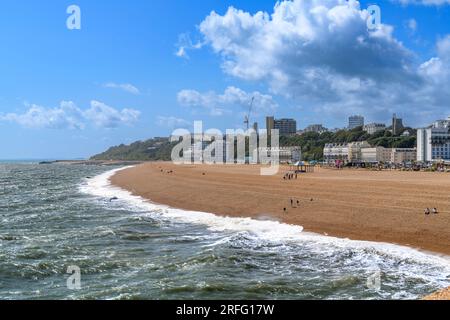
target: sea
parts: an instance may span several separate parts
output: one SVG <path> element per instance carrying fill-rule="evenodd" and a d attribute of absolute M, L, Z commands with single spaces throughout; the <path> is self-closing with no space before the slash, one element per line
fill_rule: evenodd
<path fill-rule="evenodd" d="M 417 299 L 450 285 L 450 258 L 396 245 L 341 239 L 303 232 L 302 227 L 283 224 L 275 221 L 220 217 L 207 213 L 186 211 L 152 203 L 111 185 L 108 180 L 115 172 L 124 168 L 112 167 L 54 164 L 40 165 L 32 161 L 0 162 L 0 299 L 54 300 L 118 299 L 122 300 L 145 299 L 308 299 L 346 300 Z"/>

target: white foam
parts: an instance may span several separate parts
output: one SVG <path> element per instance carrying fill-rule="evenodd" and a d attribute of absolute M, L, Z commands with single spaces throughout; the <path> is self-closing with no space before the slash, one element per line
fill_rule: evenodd
<path fill-rule="evenodd" d="M 111 185 L 110 178 L 119 171 L 124 170 L 131 167 L 127 167 L 109 171 L 91 179 L 79 188 L 84 192 L 107 200 L 116 197 L 137 209 L 181 223 L 189 223 L 205 225 L 212 231 L 228 231 L 245 232 L 262 240 L 277 241 L 293 241 L 307 245 L 313 244 L 319 254 L 326 254 L 328 250 L 330 255 L 336 250 L 353 249 L 357 251 L 372 252 L 382 256 L 386 255 L 401 260 L 413 261 L 422 264 L 429 264 L 443 269 L 442 280 L 450 276 L 450 257 L 423 252 L 415 249 L 394 244 L 365 241 L 358 241 L 325 236 L 304 232 L 301 226 L 290 225 L 273 221 L 261 221 L 248 218 L 235 218 L 218 216 L 210 213 L 189 211 L 173 208 L 163 205 L 153 203 L 116 186 Z"/>

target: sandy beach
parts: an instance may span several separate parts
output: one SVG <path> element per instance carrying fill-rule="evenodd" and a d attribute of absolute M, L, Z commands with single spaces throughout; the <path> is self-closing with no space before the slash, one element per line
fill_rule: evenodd
<path fill-rule="evenodd" d="M 348 170 L 319 169 L 314 173 L 300 175 L 297 180 L 286 181 L 282 178 L 287 169 L 281 170 L 277 176 L 260 176 L 258 166 L 177 166 L 170 163 L 148 163 L 119 172 L 111 178 L 112 183 L 154 202 L 182 209 L 214 213 L 220 215 L 236 217 L 251 217 L 257 219 L 272 219 L 291 224 L 301 225 L 308 231 L 326 235 L 352 239 L 394 243 L 443 254 L 450 255 L 450 176 L 446 174 L 419 172 Z M 438 207 L 439 214 L 426 216 L 423 209 Z M 294 207 L 291 206 L 290 199 L 294 199 Z"/>

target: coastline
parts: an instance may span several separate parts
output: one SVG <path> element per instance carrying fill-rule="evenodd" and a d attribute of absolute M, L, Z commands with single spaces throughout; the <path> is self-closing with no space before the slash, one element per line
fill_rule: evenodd
<path fill-rule="evenodd" d="M 157 163 L 140 165 L 117 172 L 111 179 L 111 183 L 153 202 L 191 211 L 209 212 L 221 216 L 253 218 L 257 220 L 269 219 L 292 225 L 300 225 L 308 232 L 355 240 L 391 243 L 450 256 L 450 199 L 446 191 L 450 190 L 450 179 L 444 174 L 405 172 L 338 171 L 321 169 L 320 172 L 304 175 L 293 181 L 283 181 L 281 174 L 271 177 L 258 176 L 259 168 L 244 166 L 223 167 L 215 166 L 176 166 L 170 163 Z M 423 215 L 423 208 L 435 206 L 439 208 L 441 214 L 428 216 Z M 299 209 L 290 208 L 290 198 L 299 199 L 300 203 Z M 399 174 L 402 179 L 397 183 L 393 182 Z M 355 190 L 351 190 L 350 184 L 356 184 Z M 390 185 L 384 193 L 381 189 L 387 188 L 386 184 Z M 284 207 L 288 208 L 287 213 L 282 212 Z M 172 170 L 172 174 L 165 173 Z"/>
<path fill-rule="evenodd" d="M 222 217 L 245 218 L 250 218 L 258 220 L 269 220 L 287 224 L 301 226 L 306 233 L 360 241 L 376 242 L 382 244 L 403 246 L 428 254 L 449 259 L 450 246 L 446 242 L 435 245 L 437 239 L 427 239 L 425 230 L 429 230 L 433 234 L 436 229 L 430 228 L 434 225 L 442 227 L 448 226 L 448 220 L 449 206 L 443 206 L 444 211 L 440 210 L 440 214 L 432 217 L 443 217 L 437 222 L 427 223 L 426 229 L 416 226 L 417 232 L 412 234 L 423 234 L 419 241 L 403 236 L 398 233 L 401 229 L 413 227 L 418 215 L 424 218 L 424 214 L 419 209 L 415 219 L 404 220 L 402 224 L 385 228 L 388 233 L 380 231 L 379 235 L 373 237 L 373 226 L 367 225 L 372 232 L 362 232 L 358 234 L 355 230 L 343 229 L 330 232 L 326 232 L 319 228 L 310 227 L 313 223 L 291 218 L 292 213 L 297 214 L 294 209 L 289 208 L 287 214 L 271 211 L 274 207 L 265 207 L 263 212 L 255 214 L 258 210 L 244 214 L 235 214 L 241 211 L 242 199 L 238 199 L 234 203 L 230 203 L 221 210 L 217 210 L 217 202 L 211 205 L 209 199 L 216 191 L 210 188 L 214 185 L 220 196 L 226 198 L 230 188 L 245 193 L 243 199 L 251 199 L 252 192 L 259 199 L 261 191 L 256 183 L 253 188 L 248 188 L 248 176 L 243 181 L 236 176 L 251 175 L 255 179 L 281 179 L 282 173 L 275 177 L 261 177 L 257 175 L 254 167 L 243 166 L 234 168 L 203 166 L 176 166 L 171 163 L 148 163 L 137 166 L 124 168 L 115 172 L 109 179 L 110 183 L 114 186 L 123 189 L 152 203 L 190 211 L 196 211 L 209 212 Z M 403 183 L 414 184 L 425 187 L 434 181 L 439 185 L 447 185 L 446 177 L 435 180 L 429 173 L 421 173 L 426 175 L 410 181 L 411 176 L 418 173 L 403 172 Z M 360 180 L 365 175 L 369 184 L 384 181 L 383 177 L 374 180 L 373 176 L 380 172 L 359 171 L 350 173 L 352 179 Z M 450 300 L 450 287 L 423 298 L 427 300 Z M 301 200 L 299 209 L 303 210 L 313 207 L 316 203 L 320 203 L 322 198 L 314 197 L 314 192 L 308 190 L 314 201 Z M 320 179 L 324 177 L 324 172 L 320 174 L 310 174 L 292 182 L 293 184 L 300 182 L 312 186 L 310 179 Z M 333 170 L 324 170 L 327 180 L 341 173 Z M 336 218 L 332 209 L 328 215 L 328 226 Z M 378 205 L 373 208 L 366 208 L 364 215 L 370 214 L 371 210 L 378 210 Z M 246 185 L 245 190 L 236 187 L 235 183 Z M 291 181 L 285 182 L 291 195 Z M 394 241 L 391 232 L 400 235 Z M 339 177 L 336 181 L 332 179 L 334 184 L 339 184 Z M 403 208 L 396 206 L 401 214 Z M 195 183 L 190 175 L 195 175 Z M 219 179 L 218 175 L 226 175 Z M 206 186 L 207 192 L 202 192 Z M 222 206 L 224 201 L 218 201 Z M 271 189 L 266 185 L 264 189 Z M 442 196 L 435 193 L 435 197 Z"/>

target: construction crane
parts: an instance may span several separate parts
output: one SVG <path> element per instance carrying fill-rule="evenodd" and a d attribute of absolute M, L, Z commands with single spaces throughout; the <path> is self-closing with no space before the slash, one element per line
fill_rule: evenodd
<path fill-rule="evenodd" d="M 244 124 L 246 125 L 246 129 L 249 130 L 250 124 L 250 119 L 252 111 L 255 98 L 256 97 L 252 97 L 252 99 L 250 105 L 248 114 L 245 117 Z"/>

